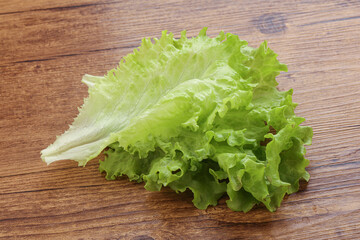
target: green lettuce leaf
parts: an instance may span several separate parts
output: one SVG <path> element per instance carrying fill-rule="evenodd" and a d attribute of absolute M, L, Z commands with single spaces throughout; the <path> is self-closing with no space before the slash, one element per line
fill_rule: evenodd
<path fill-rule="evenodd" d="M 256 49 L 250 47 L 236 35 L 221 32 L 216 38 L 208 38 L 205 27 L 196 38 L 187 38 L 184 30 L 180 39 L 174 39 L 173 34 L 163 31 L 160 39 L 143 39 L 141 46 L 122 59 L 118 67 L 109 71 L 104 77 L 85 75 L 82 80 L 89 88 L 89 95 L 70 128 L 46 149 L 42 151 L 42 159 L 48 164 L 58 160 L 69 159 L 76 160 L 81 167 L 97 156 L 107 147 L 105 161 L 100 161 L 100 171 L 106 173 L 106 179 L 113 180 L 125 174 L 131 180 L 145 183 L 145 188 L 152 191 L 159 191 L 164 185 L 178 192 L 183 192 L 188 189 L 194 193 L 194 205 L 202 210 L 217 203 L 219 198 L 228 194 L 227 206 L 236 211 L 248 211 L 256 204 L 263 203 L 271 212 L 279 207 L 285 194 L 290 194 L 298 190 L 300 179 L 310 180 L 305 168 L 309 162 L 304 158 L 305 152 L 304 145 L 311 145 L 312 131 L 311 127 L 299 126 L 305 119 L 294 115 L 296 104 L 292 102 L 292 90 L 281 92 L 276 89 L 277 84 L 275 77 L 282 71 L 287 71 L 286 65 L 279 63 L 276 54 L 263 43 Z"/>

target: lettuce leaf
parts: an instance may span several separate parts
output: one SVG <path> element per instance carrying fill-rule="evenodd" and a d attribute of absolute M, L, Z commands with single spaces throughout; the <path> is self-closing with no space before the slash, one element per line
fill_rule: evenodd
<path fill-rule="evenodd" d="M 152 191 L 159 191 L 163 186 L 167 186 L 178 192 L 183 192 L 188 189 L 194 193 L 193 203 L 197 208 L 204 209 L 211 205 L 216 205 L 219 198 L 226 194 L 230 197 L 226 204 L 233 210 L 247 212 L 256 204 L 262 203 L 271 211 L 276 211 L 285 195 L 298 191 L 300 179 L 310 180 L 305 168 L 309 162 L 305 157 L 305 145 L 311 144 L 312 132 L 311 127 L 299 126 L 305 119 L 295 115 L 294 111 L 296 104 L 292 102 L 292 90 L 280 92 L 276 89 L 277 83 L 275 77 L 282 71 L 287 71 L 286 65 L 279 63 L 276 54 L 263 43 L 256 49 L 249 47 L 246 41 L 240 40 L 237 35 L 220 33 L 216 38 L 209 38 L 204 27 L 196 38 L 187 38 L 184 30 L 180 39 L 174 39 L 173 34 L 163 31 L 160 39 L 143 39 L 142 45 L 132 53 L 123 58 L 117 68 L 111 70 L 103 77 L 85 75 L 82 80 L 89 88 L 89 95 L 70 128 L 46 149 L 42 151 L 42 159 L 49 164 L 55 161 L 66 159 L 76 160 L 81 167 L 97 156 L 107 147 L 105 161 L 100 161 L 100 172 L 106 172 L 106 179 L 113 180 L 122 175 L 127 175 L 129 179 L 145 183 L 145 188 Z"/>

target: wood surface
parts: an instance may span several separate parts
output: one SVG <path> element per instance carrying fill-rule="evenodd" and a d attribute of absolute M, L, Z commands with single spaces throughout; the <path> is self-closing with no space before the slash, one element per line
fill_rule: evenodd
<path fill-rule="evenodd" d="M 317 1 L 260 1 L 256 0 L 234 1 L 119 1 L 83 0 L 79 1 L 19 0 L 0 0 L 0 229 L 0 239 L 231 239 L 360 239 L 360 2 L 355 0 Z M 80 81 L 83 74 L 102 75 L 117 65 L 120 58 L 139 45 L 142 37 L 159 37 L 163 29 L 171 30 L 177 38 L 185 28 L 190 36 L 195 36 L 203 26 L 209 26 L 208 35 L 215 36 L 222 30 L 236 34 L 248 41 L 250 46 L 256 47 L 264 40 L 268 40 L 269 46 L 279 54 L 279 60 L 289 66 L 289 72 L 278 76 L 279 90 L 294 88 L 294 101 L 300 104 L 295 113 L 306 118 L 306 124 L 314 128 L 313 145 L 307 148 L 307 157 L 311 162 L 308 168 L 312 178 L 308 184 L 302 183 L 301 191 L 285 198 L 281 207 L 273 214 L 260 206 L 246 214 L 229 210 L 223 197 L 218 206 L 199 211 L 193 206 L 191 193 L 177 194 L 167 189 L 157 192 L 147 192 L 141 184 L 130 182 L 125 178 L 115 181 L 106 181 L 98 169 L 98 159 L 91 161 L 84 169 L 72 161 L 61 161 L 48 166 L 41 161 L 39 152 L 55 140 L 55 136 L 63 133 L 76 115 L 88 89 Z"/>

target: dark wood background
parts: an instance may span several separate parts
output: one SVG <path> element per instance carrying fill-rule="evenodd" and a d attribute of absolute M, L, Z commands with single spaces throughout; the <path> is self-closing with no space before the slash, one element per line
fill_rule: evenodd
<path fill-rule="evenodd" d="M 235 239 L 360 239 L 360 37 L 360 2 L 348 0 L 290 1 L 145 1 L 104 1 L 98 0 L 64 1 L 35 0 L 31 1 L 13 0 L 0 0 L 0 239 Z M 279 54 L 279 59 L 289 67 L 289 72 L 279 75 L 279 90 L 294 88 L 294 101 L 299 103 L 296 113 L 306 118 L 306 124 L 314 128 L 313 146 L 308 147 L 307 157 L 311 160 L 308 170 L 312 177 L 308 185 L 302 183 L 302 190 L 286 198 L 276 213 L 270 213 L 263 207 L 258 207 L 246 214 L 228 209 L 223 198 L 218 206 L 202 210 L 196 209 L 191 202 L 191 193 L 177 194 L 167 189 L 160 192 L 147 192 L 141 184 L 131 183 L 125 178 L 115 181 L 106 181 L 98 170 L 98 160 L 93 160 L 83 169 L 72 161 L 57 162 L 47 167 L 40 159 L 40 151 L 54 141 L 56 135 L 60 135 L 72 121 L 87 94 L 87 88 L 80 81 L 83 74 L 102 75 L 117 65 L 120 58 L 139 45 L 142 37 L 159 37 L 162 30 L 173 31 L 178 38 L 182 29 L 188 29 L 188 36 L 195 36 L 203 26 L 209 26 L 208 34 L 215 37 L 221 30 L 237 34 L 255 48 L 266 38 L 271 48 Z"/>

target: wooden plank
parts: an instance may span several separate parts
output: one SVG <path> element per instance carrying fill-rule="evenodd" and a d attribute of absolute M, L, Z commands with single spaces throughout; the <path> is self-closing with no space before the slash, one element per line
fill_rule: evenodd
<path fill-rule="evenodd" d="M 198 239 L 355 239 L 360 238 L 360 147 L 360 80 L 360 1 L 242 1 L 112 1 L 84 0 L 75 2 L 35 0 L 30 2 L 14 0 L 0 2 L 0 156 L 0 239 Z M 98 170 L 98 159 L 92 161 L 84 168 L 78 168 L 73 161 L 61 161 L 48 166 L 41 162 L 39 152 L 67 128 L 87 94 L 87 89 L 80 81 L 82 74 L 102 75 L 115 66 L 120 59 L 139 45 L 142 37 L 159 37 L 163 29 L 172 30 L 177 38 L 183 29 L 188 29 L 188 36 L 195 36 L 203 26 L 209 26 L 208 35 L 215 36 L 222 30 L 237 34 L 255 47 L 267 38 L 270 47 L 278 53 L 281 61 L 288 64 L 289 72 L 278 76 L 280 90 L 294 89 L 294 101 L 299 103 L 296 112 L 307 119 L 306 124 L 314 128 L 313 145 L 307 148 L 307 157 L 311 162 L 308 168 L 312 178 L 308 184 L 302 183 L 301 191 L 286 198 L 278 211 L 271 214 L 261 205 L 247 214 L 229 211 L 223 197 L 218 206 L 199 211 L 193 206 L 191 193 L 177 194 L 167 189 L 157 192 L 148 192 L 139 184 L 130 182 L 125 178 L 115 181 L 106 181 Z"/>

